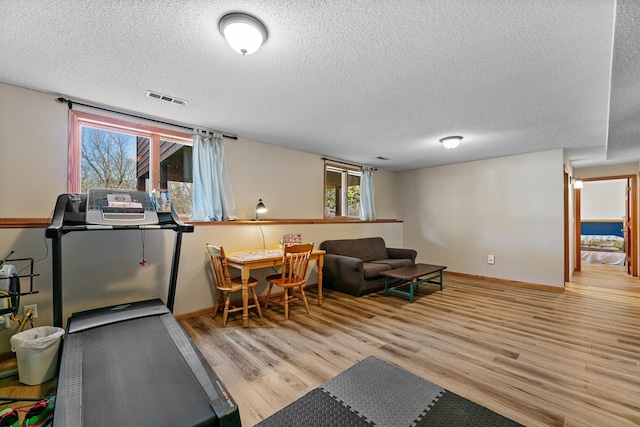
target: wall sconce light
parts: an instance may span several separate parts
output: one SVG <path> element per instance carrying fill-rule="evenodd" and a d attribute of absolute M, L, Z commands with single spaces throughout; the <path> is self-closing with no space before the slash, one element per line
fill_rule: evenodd
<path fill-rule="evenodd" d="M 267 29 L 261 21 L 249 14 L 235 12 L 224 15 L 219 22 L 219 30 L 233 50 L 243 55 L 249 55 L 257 51 L 266 40 L 268 36 Z"/>
<path fill-rule="evenodd" d="M 439 140 L 443 145 L 445 148 L 449 149 L 453 149 L 457 147 L 460 143 L 463 138 L 462 136 L 449 136 L 451 137 L 446 137 Z"/>
<path fill-rule="evenodd" d="M 256 219 L 254 220 L 258 221 L 260 220 L 259 215 L 259 214 L 266 213 L 267 211 L 267 209 L 262 200 L 260 198 L 256 206 Z"/>
<path fill-rule="evenodd" d="M 572 185 L 573 189 L 583 189 L 584 187 L 583 181 L 581 179 L 577 178 L 572 178 Z"/>

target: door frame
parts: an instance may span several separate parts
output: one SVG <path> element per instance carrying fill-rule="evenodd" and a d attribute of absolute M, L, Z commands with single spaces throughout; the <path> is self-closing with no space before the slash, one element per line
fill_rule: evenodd
<path fill-rule="evenodd" d="M 564 238 L 564 281 L 565 283 L 570 281 L 570 247 L 569 232 L 570 224 L 569 219 L 570 215 L 569 210 L 569 193 L 571 186 L 571 182 L 570 178 L 569 173 L 565 167 L 564 174 L 564 207 L 564 231 L 565 229 Z"/>
<path fill-rule="evenodd" d="M 630 188 L 626 189 L 630 199 L 628 205 L 630 208 L 628 213 L 629 237 L 629 252 L 628 257 L 631 264 L 631 270 L 630 274 L 634 277 L 638 277 L 638 228 L 636 221 L 638 217 L 637 177 L 637 175 L 620 175 L 616 176 L 611 176 L 588 178 L 582 179 L 583 182 L 594 181 L 618 180 L 623 179 L 628 180 Z M 581 271 L 580 231 L 581 227 L 581 214 L 580 209 L 581 193 L 581 189 L 575 189 L 575 205 L 574 209 L 575 217 L 575 228 L 574 232 L 575 236 L 575 267 L 574 271 Z"/>

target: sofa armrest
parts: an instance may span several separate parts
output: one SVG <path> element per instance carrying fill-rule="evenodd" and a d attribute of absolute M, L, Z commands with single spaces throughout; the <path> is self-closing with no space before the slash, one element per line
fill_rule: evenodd
<path fill-rule="evenodd" d="M 417 256 L 417 251 L 412 249 L 398 248 L 387 248 L 387 257 L 393 259 L 404 258 L 411 259 L 413 265 L 415 264 L 415 260 Z"/>
<path fill-rule="evenodd" d="M 364 268 L 363 261 L 357 258 L 332 254 L 327 254 L 324 256 L 323 275 L 323 281 L 328 288 L 338 290 L 355 295 L 359 295 L 360 289 L 364 280 Z"/>
<path fill-rule="evenodd" d="M 357 258 L 332 254 L 324 254 L 324 271 L 329 274 L 335 277 L 339 277 L 343 275 L 347 275 L 351 273 L 358 273 L 358 278 L 364 271 L 363 261 Z"/>
<path fill-rule="evenodd" d="M 327 288 L 336 290 L 358 296 L 362 294 L 362 289 L 365 282 L 364 275 L 364 264 L 362 260 L 358 258 L 332 254 L 325 254 L 324 258 L 323 273 L 323 283 Z"/>

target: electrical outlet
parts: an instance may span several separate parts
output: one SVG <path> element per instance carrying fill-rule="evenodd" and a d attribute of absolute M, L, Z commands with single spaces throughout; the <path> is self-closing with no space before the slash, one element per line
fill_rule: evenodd
<path fill-rule="evenodd" d="M 24 315 L 26 316 L 29 309 L 31 309 L 32 310 L 33 318 L 37 320 L 38 316 L 37 304 L 32 304 L 34 305 L 25 305 L 24 308 Z"/>
<path fill-rule="evenodd" d="M 489 265 L 493 266 L 495 263 L 495 259 L 494 255 L 488 255 L 488 265 Z"/>

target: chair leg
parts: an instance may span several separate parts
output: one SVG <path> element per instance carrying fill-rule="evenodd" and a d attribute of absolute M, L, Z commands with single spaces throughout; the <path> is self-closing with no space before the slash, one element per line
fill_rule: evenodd
<path fill-rule="evenodd" d="M 223 300 L 223 293 L 219 291 L 218 290 L 218 295 L 216 299 L 216 302 L 213 309 L 213 316 L 211 316 L 215 319 L 220 308 L 222 304 Z"/>
<path fill-rule="evenodd" d="M 264 308 L 265 312 L 267 310 L 270 297 L 273 285 L 271 282 L 269 285 L 269 288 L 266 296 Z"/>
<path fill-rule="evenodd" d="M 301 294 L 301 298 L 305 306 L 307 314 L 309 314 L 309 307 L 307 299 L 304 291 L 301 285 L 299 288 Z"/>
<path fill-rule="evenodd" d="M 222 325 L 223 327 L 226 325 L 229 312 L 230 303 L 231 299 L 231 294 L 230 292 L 226 294 L 226 296 L 223 314 L 223 321 Z"/>
<path fill-rule="evenodd" d="M 262 318 L 262 313 L 258 297 L 254 287 L 252 287 L 251 290 L 253 295 L 255 307 L 257 311 L 259 318 Z"/>
<path fill-rule="evenodd" d="M 289 318 L 289 296 L 290 288 L 286 288 L 285 287 L 284 292 L 285 290 L 283 300 L 285 316 L 285 320 L 288 320 Z"/>

